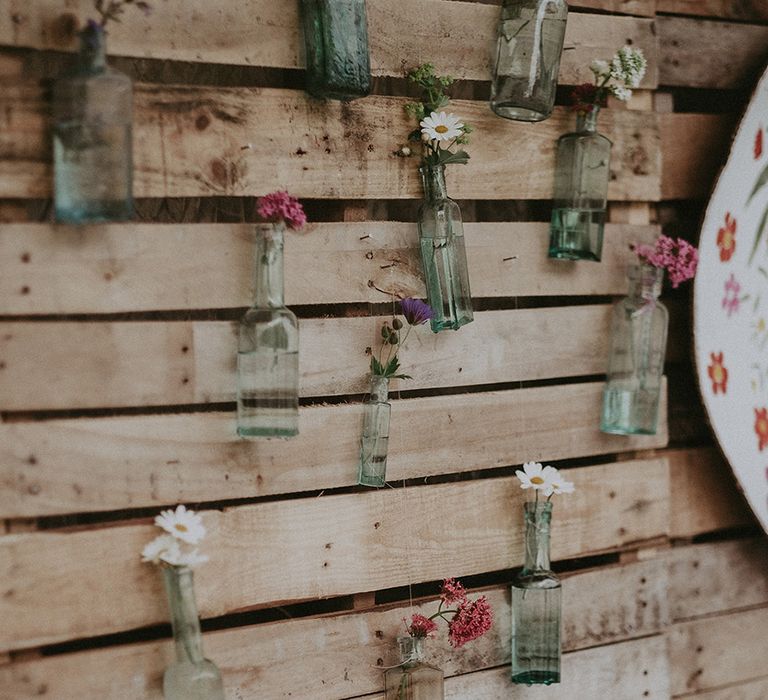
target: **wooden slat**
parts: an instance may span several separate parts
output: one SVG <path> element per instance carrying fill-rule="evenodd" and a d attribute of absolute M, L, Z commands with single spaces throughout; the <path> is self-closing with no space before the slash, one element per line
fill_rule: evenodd
<path fill-rule="evenodd" d="M 405 98 L 372 97 L 350 103 L 314 101 L 297 91 L 270 89 L 185 87 L 137 85 L 134 109 L 135 195 L 141 197 L 251 196 L 287 187 L 298 197 L 362 199 L 421 197 L 416 160 L 397 157 L 394 152 L 414 127 L 403 109 Z M 470 165 L 450 168 L 449 189 L 459 199 L 550 199 L 552 194 L 555 140 L 573 127 L 573 116 L 569 109 L 558 108 L 552 118 L 540 124 L 517 123 L 495 117 L 485 102 L 455 101 L 450 108 L 473 125 Z M 5 90 L 0 100 L 0 197 L 46 197 L 50 192 L 50 149 L 44 142 L 47 108 L 36 89 L 21 87 Z M 660 193 L 660 151 L 656 114 L 626 110 L 607 110 L 601 117 L 601 130 L 614 141 L 609 197 L 617 200 L 657 201 Z M 520 167 L 510 167 L 510 159 L 499 155 L 512 153 Z"/>
<path fill-rule="evenodd" d="M 724 166 L 730 145 L 731 132 L 734 125 L 733 115 L 669 114 L 660 114 L 659 119 L 662 144 L 662 199 L 706 198 L 710 193 L 719 170 Z"/>
<path fill-rule="evenodd" d="M 132 322 L 9 322 L 0 326 L 0 410 L 26 410 L 153 405 L 175 405 L 235 400 L 236 384 L 237 324 L 228 322 L 140 321 Z M 605 370 L 611 306 L 607 304 L 476 313 L 474 322 L 457 333 L 432 333 L 427 327 L 414 330 L 401 351 L 401 365 L 414 379 L 392 383 L 392 390 L 472 385 L 603 374 Z M 366 347 L 378 348 L 383 317 L 301 320 L 300 391 L 303 397 L 363 393 L 369 388 L 370 360 Z"/>
<path fill-rule="evenodd" d="M 202 616 L 209 617 L 264 604 L 349 594 L 513 567 L 522 563 L 523 548 L 521 507 L 524 495 L 515 476 L 449 484 L 266 503 L 205 513 L 206 549 L 212 560 L 199 571 L 199 603 Z M 67 533 L 53 532 L 8 535 L 0 539 L 0 649 L 17 648 L 142 626 L 166 619 L 160 576 L 148 565 L 140 563 L 139 551 L 157 532 L 152 525 L 127 525 Z M 664 460 L 605 465 L 569 470 L 578 491 L 556 504 L 552 540 L 553 559 L 563 559 L 612 549 L 629 543 L 665 535 L 668 521 L 668 468 Z M 451 529 L 444 528 L 445 513 L 451 513 Z"/>
<path fill-rule="evenodd" d="M 23 224 L 0 228 L 0 314 L 58 314 L 243 307 L 252 301 L 253 227 L 245 224 L 121 225 L 75 227 Z M 286 303 L 303 304 L 388 301 L 393 296 L 424 296 L 417 228 L 413 223 L 372 222 L 315 224 L 305 233 L 286 235 Z M 603 263 L 597 266 L 564 264 L 547 258 L 548 225 L 544 223 L 468 223 L 465 230 L 473 297 L 601 295 L 626 293 L 624 268 L 631 242 L 650 242 L 659 232 L 656 226 L 607 225 Z"/>
<path fill-rule="evenodd" d="M 740 88 L 750 86 L 756 81 L 768 58 L 768 27 L 763 26 L 672 17 L 657 17 L 656 24 L 658 29 L 661 53 L 659 83 L 663 85 L 705 88 Z"/>
<path fill-rule="evenodd" d="M 415 611 L 406 606 L 370 612 L 266 624 L 204 635 L 207 653 L 221 667 L 230 692 L 237 688 L 240 698 L 305 698 L 309 700 L 329 700 L 381 690 L 382 674 L 377 666 L 395 664 L 394 638 L 402 633 L 402 619 Z M 602 643 L 613 643 L 661 632 L 666 622 L 666 575 L 661 560 L 581 573 L 563 580 L 564 650 L 571 651 Z M 37 659 L 0 668 L 0 697 L 18 700 L 34 696 L 44 684 L 50 697 L 95 700 L 112 697 L 112 688 L 130 689 L 143 700 L 161 699 L 161 675 L 172 654 L 172 644 L 166 641 Z M 429 644 L 432 659 L 450 676 L 509 663 L 510 607 L 506 587 L 483 591 L 494 611 L 494 625 L 490 633 L 460 651 L 449 648 L 443 632 Z M 431 615 L 436 604 L 430 600 L 415 609 Z"/>
<path fill-rule="evenodd" d="M 768 676 L 756 680 L 750 681 L 708 691 L 704 691 L 677 697 L 683 697 L 694 698 L 697 700 L 764 700 L 768 695 Z"/>
<path fill-rule="evenodd" d="M 346 486 L 356 483 L 359 456 L 360 404 L 305 408 L 300 411 L 300 436 L 288 441 L 243 441 L 236 438 L 234 413 L 210 413 L 170 416 L 144 416 L 0 424 L 0 517 L 17 518 L 66 513 L 160 506 L 180 502 L 195 502 L 249 498 Z M 393 401 L 387 475 L 391 481 L 519 464 L 532 458 L 549 461 L 662 446 L 666 444 L 666 390 L 663 395 L 659 435 L 643 437 L 611 436 L 598 432 L 602 384 L 594 383 L 453 396 Z"/>
<path fill-rule="evenodd" d="M 734 613 L 675 625 L 668 634 L 670 655 L 671 687 L 674 696 L 764 678 L 765 668 L 759 661 L 768 654 L 768 637 L 765 633 L 768 622 L 768 607 L 755 610 Z"/>
<path fill-rule="evenodd" d="M 699 617 L 752 606 L 768 605 L 768 543 L 763 539 L 752 539 L 675 548 L 670 552 L 670 604 L 672 618 L 676 620 Z M 674 482 L 674 470 L 670 478 Z"/>
<path fill-rule="evenodd" d="M 768 20 L 768 7 L 763 0 L 656 0 L 658 12 L 691 15 L 706 16 L 715 18 L 759 21 Z"/>
<path fill-rule="evenodd" d="M 112 55 L 283 68 L 304 68 L 304 50 L 297 3 L 275 3 L 270 0 L 252 0 L 223 6 L 200 3 L 191 8 L 189 0 L 167 0 L 157 4 L 151 16 L 145 19 L 138 12 L 118 25 L 110 26 L 109 50 Z M 371 0 L 367 3 L 372 74 L 380 76 L 403 76 L 404 68 L 430 62 L 439 73 L 470 80 L 490 80 L 493 55 L 491 50 L 500 13 L 498 7 L 468 2 L 437 0 Z M 592 79 L 588 66 L 593 57 L 609 57 L 628 40 L 645 51 L 650 66 L 642 87 L 651 88 L 657 84 L 657 44 L 651 20 L 573 13 L 569 19 L 560 82 L 574 85 Z M 92 14 L 89 1 L 56 0 L 40 0 L 30 3 L 11 0 L 13 9 L 0 15 L 0 45 L 21 46 L 40 49 L 71 50 L 76 46 L 73 30 L 77 22 L 66 22 L 66 16 L 84 18 Z M 402 22 L 405 16 L 431 18 L 428 23 Z"/>
<path fill-rule="evenodd" d="M 737 527 L 752 524 L 754 520 L 744 500 L 738 492 L 735 478 L 729 466 L 714 448 L 674 450 L 666 453 L 670 461 L 672 498 L 676 506 L 671 512 L 671 537 L 691 537 L 720 529 Z"/>
<path fill-rule="evenodd" d="M 600 10 L 606 12 L 633 15 L 650 17 L 654 17 L 656 9 L 657 0 L 572 0 L 568 4 L 570 8 L 583 8 Z"/>

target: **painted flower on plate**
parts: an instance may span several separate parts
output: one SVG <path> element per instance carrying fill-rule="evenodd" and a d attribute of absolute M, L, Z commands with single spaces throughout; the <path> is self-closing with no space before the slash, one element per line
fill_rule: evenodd
<path fill-rule="evenodd" d="M 725 292 L 722 301 L 722 307 L 726 312 L 729 318 L 734 313 L 738 312 L 741 300 L 739 296 L 741 289 L 741 285 L 736 279 L 733 273 L 731 273 L 730 277 L 725 283 L 724 288 Z"/>
<path fill-rule="evenodd" d="M 755 408 L 755 423 L 754 428 L 758 438 L 758 449 L 761 451 L 768 446 L 768 408 L 763 408 L 759 409 Z"/>
<path fill-rule="evenodd" d="M 718 353 L 710 353 L 711 364 L 707 368 L 708 375 L 712 382 L 712 389 L 714 394 L 720 393 L 725 394 L 727 391 L 728 371 L 723 362 L 724 352 Z"/>
<path fill-rule="evenodd" d="M 429 140 L 438 141 L 450 141 L 460 137 L 463 133 L 464 124 L 455 115 L 444 112 L 437 113 L 433 111 L 429 116 L 424 118 L 420 123 L 422 134 L 426 136 Z"/>
<path fill-rule="evenodd" d="M 720 250 L 720 261 L 725 262 L 730 260 L 734 253 L 736 243 L 735 239 L 737 228 L 737 221 L 728 211 L 725 216 L 724 226 L 719 229 L 716 241 L 717 246 Z"/>
<path fill-rule="evenodd" d="M 754 157 L 756 160 L 760 158 L 763 152 L 763 129 L 761 125 L 756 134 L 754 146 Z"/>
<path fill-rule="evenodd" d="M 198 544 L 205 536 L 206 530 L 202 522 L 202 517 L 193 511 L 189 510 L 183 505 L 179 505 L 175 510 L 170 510 L 162 511 L 155 519 L 155 524 L 178 539 L 189 544 Z"/>

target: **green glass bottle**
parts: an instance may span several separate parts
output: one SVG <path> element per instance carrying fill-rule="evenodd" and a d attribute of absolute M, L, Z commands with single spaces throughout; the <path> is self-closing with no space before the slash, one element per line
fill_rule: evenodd
<path fill-rule="evenodd" d="M 605 433 L 625 435 L 656 434 L 668 328 L 668 311 L 658 299 L 663 284 L 664 270 L 647 264 L 637 264 L 629 268 L 629 295 L 613 307 L 610 347 L 606 385 L 604 389 L 601 429 Z"/>
<path fill-rule="evenodd" d="M 241 437 L 291 437 L 298 434 L 299 409 L 299 335 L 297 318 L 284 304 L 283 246 L 284 223 L 260 225 L 256 226 L 255 297 L 254 305 L 246 312 L 239 326 L 237 366 L 237 389 L 238 433 Z"/>
<path fill-rule="evenodd" d="M 370 63 L 365 0 L 301 0 L 301 5 L 306 51 L 307 75 L 307 91 L 315 97 L 348 100 L 369 94 L 371 87 Z"/>
<path fill-rule="evenodd" d="M 386 473 L 391 406 L 388 399 L 389 378 L 375 375 L 371 377 L 370 392 L 364 402 L 363 428 L 362 432 L 358 481 L 360 485 L 375 487 L 384 487 L 386 479 Z"/>
<path fill-rule="evenodd" d="M 525 527 L 525 564 L 512 585 L 512 662 L 511 666 L 512 682 L 520 684 L 551 684 L 560 682 L 561 642 L 561 587 L 559 579 L 550 569 L 550 527 L 552 512 L 552 502 L 526 502 L 524 511 Z"/>
<path fill-rule="evenodd" d="M 177 659 L 165 669 L 163 684 L 163 692 L 165 700 L 224 700 L 225 695 L 220 671 L 213 662 L 204 658 L 199 618 L 194 594 L 193 573 L 189 567 L 169 566 L 163 569 L 165 587 L 169 604 Z"/>
<path fill-rule="evenodd" d="M 590 113 L 578 113 L 576 131 L 559 137 L 557 148 L 553 209 L 550 233 L 549 257 L 558 259 L 601 261 L 610 167 L 611 141 L 596 131 L 599 107 L 595 106 Z"/>
<path fill-rule="evenodd" d="M 53 91 L 53 141 L 55 218 L 60 222 L 78 224 L 129 220 L 133 213 L 132 182 L 132 82 L 127 76 L 109 67 L 106 62 L 106 38 L 103 27 L 91 21 L 80 34 L 80 49 L 75 70 L 55 83 Z"/>
<path fill-rule="evenodd" d="M 432 331 L 437 332 L 450 329 L 457 330 L 462 326 L 474 321 L 461 211 L 457 203 L 448 197 L 445 180 L 445 165 L 434 166 L 424 166 L 420 168 L 425 197 L 418 214 L 418 223 L 422 262 L 427 294 L 427 302 L 435 313 L 430 322 Z"/>
<path fill-rule="evenodd" d="M 444 700 L 444 671 L 425 662 L 425 648 L 426 638 L 402 637 L 397 640 L 400 654 L 401 664 L 395 668 L 389 669 L 385 672 L 385 700 Z"/>

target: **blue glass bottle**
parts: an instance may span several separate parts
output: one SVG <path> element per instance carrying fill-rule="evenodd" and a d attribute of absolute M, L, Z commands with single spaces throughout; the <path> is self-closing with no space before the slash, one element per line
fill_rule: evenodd
<path fill-rule="evenodd" d="M 106 64 L 106 41 L 104 29 L 95 22 L 90 22 L 80 34 L 80 48 L 75 71 L 56 82 L 53 93 L 54 195 L 56 221 L 77 224 L 129 220 L 133 213 L 132 182 L 132 86 L 131 79 Z"/>

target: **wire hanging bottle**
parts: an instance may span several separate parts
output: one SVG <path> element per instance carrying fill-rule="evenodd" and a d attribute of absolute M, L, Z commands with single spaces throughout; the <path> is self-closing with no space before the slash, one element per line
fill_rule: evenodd
<path fill-rule="evenodd" d="M 444 700 L 444 671 L 425 662 L 425 647 L 426 639 L 408 636 L 397 638 L 401 661 L 400 666 L 385 671 L 385 700 Z"/>
<path fill-rule="evenodd" d="M 565 0 L 504 0 L 498 29 L 497 48 L 492 79 L 491 108 L 497 115 L 509 119 L 532 122 L 546 119 L 553 111 L 567 19 L 568 8 Z"/>

